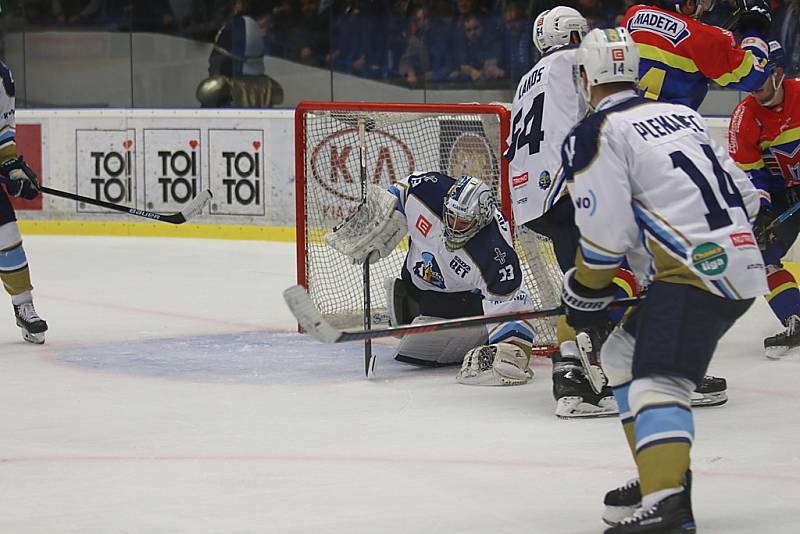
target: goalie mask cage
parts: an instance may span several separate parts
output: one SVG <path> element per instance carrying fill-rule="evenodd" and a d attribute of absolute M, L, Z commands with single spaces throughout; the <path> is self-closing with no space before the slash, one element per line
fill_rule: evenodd
<path fill-rule="evenodd" d="M 301 102 L 295 112 L 296 218 L 297 283 L 306 287 L 312 300 L 326 319 L 339 328 L 363 326 L 363 269 L 325 244 L 324 235 L 356 209 L 361 201 L 358 125 L 363 121 L 366 132 L 366 179 L 385 188 L 414 172 L 436 171 L 452 176 L 470 175 L 481 178 L 492 186 L 506 216 L 511 220 L 510 197 L 508 190 L 508 164 L 502 157 L 510 127 L 509 110 L 501 105 L 453 104 L 397 104 Z M 517 229 L 515 245 L 525 271 L 526 281 L 535 309 L 549 309 L 560 305 L 561 275 L 549 240 L 527 229 Z M 400 276 L 407 249 L 406 238 L 389 257 L 370 265 L 372 324 L 387 324 L 388 318 L 384 281 Z M 532 321 L 538 353 L 550 354 L 556 346 L 555 318 Z"/>

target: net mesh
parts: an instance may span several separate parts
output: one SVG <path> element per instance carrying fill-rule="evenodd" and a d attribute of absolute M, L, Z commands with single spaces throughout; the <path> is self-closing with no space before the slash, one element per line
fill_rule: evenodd
<path fill-rule="evenodd" d="M 483 113 L 472 110 L 459 113 L 387 111 L 376 106 L 374 111 L 357 111 L 316 109 L 303 111 L 305 138 L 296 140 L 303 145 L 301 177 L 306 215 L 298 214 L 299 228 L 306 235 L 305 266 L 306 283 L 310 296 L 327 320 L 341 328 L 363 325 L 363 274 L 361 265 L 352 265 L 349 260 L 324 244 L 324 235 L 356 209 L 361 201 L 358 126 L 360 120 L 364 123 L 366 132 L 366 179 L 384 188 L 414 172 L 437 171 L 452 176 L 470 175 L 482 178 L 498 194 L 502 172 L 501 159 L 501 123 L 505 116 L 488 105 Z M 541 309 L 556 307 L 560 300 L 560 275 L 549 240 L 527 229 L 517 234 L 515 245 L 521 258 L 535 307 Z M 399 276 L 408 246 L 405 240 L 391 255 L 370 266 L 370 292 L 373 324 L 385 324 L 388 320 L 384 281 Z M 554 324 L 550 319 L 533 322 L 537 343 L 540 347 L 552 347 L 556 345 Z"/>

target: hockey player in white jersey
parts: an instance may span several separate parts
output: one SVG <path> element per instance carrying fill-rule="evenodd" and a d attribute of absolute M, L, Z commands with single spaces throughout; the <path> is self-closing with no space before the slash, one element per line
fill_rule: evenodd
<path fill-rule="evenodd" d="M 578 11 L 570 7 L 558 6 L 539 14 L 533 23 L 533 42 L 543 56 L 521 80 L 514 95 L 512 106 L 512 125 L 505 158 L 509 161 L 512 203 L 515 222 L 551 239 L 561 272 L 565 272 L 573 266 L 580 233 L 574 223 L 574 211 L 561 170 L 560 146 L 568 132 L 586 113 L 586 106 L 579 94 L 574 79 L 575 60 L 577 47 L 588 30 L 588 22 Z M 617 414 L 617 407 L 610 389 L 606 386 L 597 393 L 593 390 L 582 367 L 575 332 L 567 326 L 561 317 L 558 324 L 559 351 L 553 355 L 553 394 L 556 401 L 556 415 L 563 418 L 608 416 Z M 632 292 L 637 284 L 630 273 L 623 273 L 618 282 L 620 287 Z M 553 288 L 553 299 L 558 300 L 558 288 Z M 521 233 L 521 242 L 526 246 L 525 233 Z"/>
<path fill-rule="evenodd" d="M 690 403 L 692 391 L 703 378 L 719 339 L 750 306 L 755 297 L 768 292 L 761 255 L 750 225 L 760 209 L 757 191 L 724 150 L 710 139 L 702 116 L 686 106 L 650 101 L 636 95 L 639 53 L 624 28 L 590 31 L 579 48 L 580 87 L 593 111 L 574 128 L 563 144 L 562 159 L 571 196 L 576 200 L 576 222 L 582 234 L 575 268 L 565 275 L 563 297 L 569 323 L 577 329 L 590 329 L 605 322 L 605 307 L 613 300 L 611 280 L 625 256 L 645 249 L 647 266 L 631 262 L 651 279 L 646 297 L 611 335 L 601 349 L 601 361 L 620 408 L 620 417 L 640 478 L 606 495 L 606 522 L 616 523 L 606 534 L 696 532 L 690 497 L 690 451 L 695 432 Z"/>
<path fill-rule="evenodd" d="M 438 172 L 416 173 L 392 185 L 387 191 L 370 184 L 367 191 L 367 202 L 350 220 L 326 236 L 327 243 L 358 263 L 388 256 L 407 233 L 410 237 L 409 248 L 400 278 L 387 280 L 387 296 L 392 324 L 396 325 L 528 309 L 529 305 L 518 257 L 513 247 L 509 225 L 496 206 L 491 188 L 479 179 L 467 176 L 455 179 Z M 458 382 L 474 385 L 514 385 L 527 383 L 534 375 L 529 365 L 533 336 L 532 327 L 526 321 L 511 321 L 487 329 L 483 327 L 405 336 L 394 353 L 396 360 L 416 365 L 433 367 L 462 364 Z"/>
<path fill-rule="evenodd" d="M 5 183 L 5 191 L 0 187 L 0 278 L 6 291 L 10 295 L 17 325 L 21 328 L 23 340 L 38 344 L 44 343 L 47 324 L 37 313 L 33 305 L 32 287 L 27 258 L 17 223 L 15 212 L 8 195 L 31 200 L 39 196 L 37 178 L 34 172 L 17 153 L 15 117 L 15 87 L 12 75 L 7 66 L 0 60 L 0 79 L 2 83 L 0 89 L 0 182 Z"/>

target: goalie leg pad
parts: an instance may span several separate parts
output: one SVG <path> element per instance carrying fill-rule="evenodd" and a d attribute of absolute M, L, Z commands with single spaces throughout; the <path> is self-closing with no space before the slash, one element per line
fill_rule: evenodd
<path fill-rule="evenodd" d="M 609 336 L 601 348 L 600 359 L 602 368 L 605 373 L 610 387 L 615 387 L 629 382 L 633 379 L 632 374 L 632 365 L 635 343 L 635 338 L 623 328 L 616 328 Z"/>
<path fill-rule="evenodd" d="M 529 365 L 530 357 L 523 349 L 513 343 L 499 343 L 475 347 L 467 352 L 462 363 L 462 367 L 457 377 L 457 381 L 462 384 L 470 385 L 508 386 L 524 384 L 531 380 L 534 374 Z"/>
<path fill-rule="evenodd" d="M 433 367 L 460 364 L 468 350 L 485 343 L 487 339 L 487 332 L 484 326 L 470 328 L 450 330 L 406 336 L 402 338 L 395 354 L 395 359 L 401 362 Z M 414 325 L 439 320 L 442 318 L 427 316 L 418 316 L 410 323 Z"/>
<path fill-rule="evenodd" d="M 400 326 L 410 324 L 414 318 L 420 315 L 419 304 L 417 297 L 419 290 L 409 283 L 402 279 L 392 278 L 387 278 L 384 282 L 384 286 L 386 293 L 386 301 L 388 304 L 388 313 L 391 326 Z"/>

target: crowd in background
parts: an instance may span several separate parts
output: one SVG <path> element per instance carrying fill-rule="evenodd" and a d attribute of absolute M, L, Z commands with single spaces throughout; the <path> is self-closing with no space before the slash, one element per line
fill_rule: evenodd
<path fill-rule="evenodd" d="M 81 28 L 111 31 L 139 31 L 167 33 L 212 43 L 219 30 L 236 17 L 251 17 L 262 34 L 264 54 L 354 75 L 406 84 L 413 87 L 452 83 L 493 84 L 515 84 L 539 57 L 531 41 L 532 21 L 538 13 L 555 5 L 570 5 L 580 10 L 595 28 L 617 25 L 631 0 L 421 0 L 17 0 L 4 3 L 5 15 L 22 18 L 27 30 Z M 789 62 L 795 69 L 800 60 L 800 0 L 772 0 L 774 14 L 773 37 L 783 41 Z M 720 0 L 705 21 L 725 25 L 731 18 L 734 0 Z"/>

